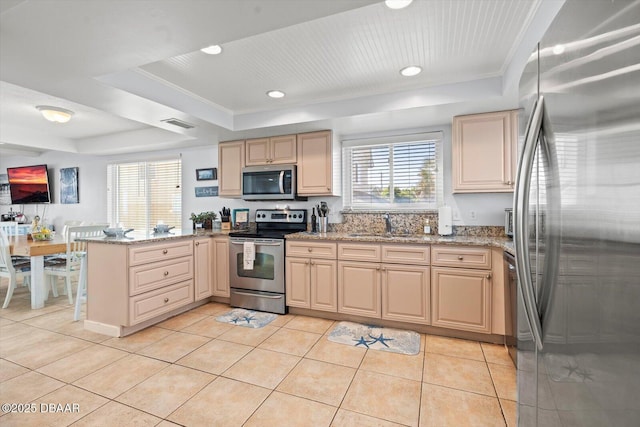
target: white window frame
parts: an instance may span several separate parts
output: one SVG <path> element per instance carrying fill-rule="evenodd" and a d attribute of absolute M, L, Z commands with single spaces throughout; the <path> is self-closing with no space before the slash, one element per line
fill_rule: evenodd
<path fill-rule="evenodd" d="M 346 140 L 342 140 L 343 168 L 343 199 L 344 209 L 350 210 L 383 211 L 437 210 L 440 206 L 444 205 L 443 147 L 444 142 L 444 132 L 440 131 L 369 138 Z M 372 147 L 385 145 L 392 146 L 396 144 L 420 143 L 427 141 L 434 141 L 436 152 L 436 203 L 361 203 L 353 204 L 353 189 L 351 176 L 352 166 L 351 150 L 355 148 Z M 393 163 L 389 168 L 391 189 L 393 189 Z M 394 191 L 390 189 L 390 195 L 393 200 Z"/>

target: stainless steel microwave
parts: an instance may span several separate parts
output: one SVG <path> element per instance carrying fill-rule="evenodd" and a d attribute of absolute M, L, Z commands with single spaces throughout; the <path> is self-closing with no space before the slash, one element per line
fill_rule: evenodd
<path fill-rule="evenodd" d="M 296 165 L 266 165 L 264 166 L 254 166 L 244 167 L 242 171 L 242 198 L 245 200 L 296 200 Z"/>

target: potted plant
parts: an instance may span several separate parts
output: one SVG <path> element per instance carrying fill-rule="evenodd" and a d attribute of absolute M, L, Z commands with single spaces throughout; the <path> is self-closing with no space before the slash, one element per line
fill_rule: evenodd
<path fill-rule="evenodd" d="M 212 229 L 212 225 L 213 221 L 217 218 L 217 214 L 211 210 L 206 212 L 202 212 L 198 214 L 192 213 L 190 217 L 193 223 L 194 230 L 197 228 Z M 201 224 L 201 227 L 199 227 L 195 224 Z"/>

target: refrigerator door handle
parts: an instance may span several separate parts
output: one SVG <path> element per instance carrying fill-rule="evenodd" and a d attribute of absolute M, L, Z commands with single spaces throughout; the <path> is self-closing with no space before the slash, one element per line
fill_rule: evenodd
<path fill-rule="evenodd" d="M 514 237 L 516 261 L 516 268 L 518 283 L 523 300 L 527 319 L 538 349 L 542 350 L 543 346 L 542 339 L 542 329 L 540 317 L 538 313 L 531 274 L 530 254 L 528 246 L 529 226 L 528 216 L 529 206 L 529 197 L 533 165 L 542 127 L 544 104 L 544 96 L 539 96 L 532 113 L 527 130 L 522 153 L 517 173 L 514 200 Z"/>

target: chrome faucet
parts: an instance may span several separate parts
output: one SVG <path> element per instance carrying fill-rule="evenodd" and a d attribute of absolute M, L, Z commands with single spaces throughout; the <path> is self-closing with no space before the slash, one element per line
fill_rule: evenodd
<path fill-rule="evenodd" d="M 392 227 L 390 218 L 390 214 L 387 212 L 384 216 L 385 221 L 386 231 L 387 234 L 391 234 L 392 232 Z"/>

